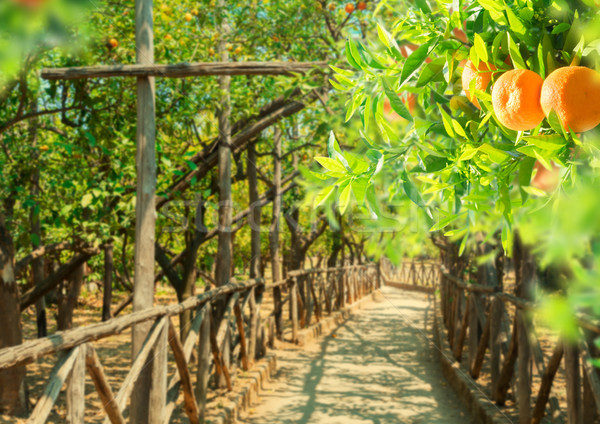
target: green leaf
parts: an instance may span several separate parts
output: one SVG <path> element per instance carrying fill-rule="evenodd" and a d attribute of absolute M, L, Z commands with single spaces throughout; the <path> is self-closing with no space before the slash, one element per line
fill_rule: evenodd
<path fill-rule="evenodd" d="M 533 169 L 535 163 L 535 159 L 529 157 L 522 160 L 519 167 L 518 179 L 522 200 L 524 203 L 527 199 L 527 191 L 523 189 L 529 186 L 531 181 L 531 177 Z"/>
<path fill-rule="evenodd" d="M 359 71 L 362 70 L 360 55 L 359 55 L 355 45 L 353 44 L 352 40 L 348 39 L 346 43 L 346 47 L 345 51 L 347 60 L 350 65 Z M 337 77 L 340 75 L 336 75 L 336 79 Z"/>
<path fill-rule="evenodd" d="M 569 23 L 563 22 L 554 27 L 551 33 L 554 34 L 558 34 L 566 31 L 570 29 L 571 27 L 571 25 Z"/>
<path fill-rule="evenodd" d="M 524 24 L 522 20 L 516 15 L 510 7 L 506 7 L 505 11 L 508 17 L 510 30 L 516 34 L 520 40 L 524 41 L 529 45 L 535 45 L 537 44 L 529 33 L 528 28 Z"/>
<path fill-rule="evenodd" d="M 485 43 L 479 34 L 475 34 L 474 37 L 474 47 L 476 51 L 478 58 L 482 61 L 487 62 L 489 61 L 487 49 Z"/>
<path fill-rule="evenodd" d="M 517 45 L 514 41 L 510 34 L 507 34 L 508 38 L 509 50 L 511 59 L 515 68 L 522 69 L 528 69 L 520 53 L 519 49 Z"/>
<path fill-rule="evenodd" d="M 91 193 L 87 193 L 82 197 L 81 202 L 81 206 L 85 208 L 86 207 L 88 207 L 91 203 L 93 199 L 93 197 Z"/>
<path fill-rule="evenodd" d="M 449 137 L 454 137 L 454 131 L 452 123 L 452 119 L 440 104 L 438 106 L 442 116 L 443 125 Z"/>
<path fill-rule="evenodd" d="M 344 165 L 337 161 L 337 160 L 326 157 L 315 157 L 315 160 L 322 166 L 326 169 L 330 171 L 343 173 L 347 172 L 346 167 L 345 169 Z"/>
<path fill-rule="evenodd" d="M 349 204 L 351 191 L 351 184 L 347 184 L 342 191 L 339 197 L 339 211 L 342 216 L 345 212 Z"/>
<path fill-rule="evenodd" d="M 402 182 L 404 190 L 409 199 L 419 206 L 424 208 L 424 204 L 420 194 L 417 188 L 414 184 L 409 178 L 407 173 L 404 169 L 401 174 Z"/>
<path fill-rule="evenodd" d="M 374 185 L 370 185 L 367 189 L 366 196 L 369 207 L 372 212 L 375 216 L 376 217 L 381 215 L 381 212 L 378 204 Z"/>
<path fill-rule="evenodd" d="M 567 142 L 563 136 L 558 134 L 554 134 L 550 135 L 532 136 L 523 137 L 523 140 L 530 144 L 531 144 L 546 150 L 558 150 L 564 147 Z"/>
<path fill-rule="evenodd" d="M 556 110 L 551 110 L 547 119 L 548 122 L 552 129 L 558 134 L 562 134 L 566 140 L 568 138 L 560 119 L 555 111 Z"/>
<path fill-rule="evenodd" d="M 319 193 L 315 198 L 315 207 L 318 207 L 325 203 L 325 201 L 329 198 L 336 188 L 338 186 L 334 185 L 332 185 L 322 189 Z"/>
<path fill-rule="evenodd" d="M 499 164 L 503 163 L 505 161 L 509 158 L 509 155 L 505 152 L 492 146 L 487 143 L 483 143 L 479 148 L 479 150 L 487 154 L 492 162 Z"/>
<path fill-rule="evenodd" d="M 358 178 L 353 180 L 351 184 L 352 188 L 352 191 L 357 202 L 360 205 L 364 204 L 367 190 L 369 183 L 368 178 Z"/>
<path fill-rule="evenodd" d="M 406 119 L 412 122 L 413 119 L 410 113 L 396 92 L 390 87 L 385 78 L 382 78 L 382 82 L 384 89 L 386 95 L 390 102 L 391 107 L 397 114 Z"/>
<path fill-rule="evenodd" d="M 440 230 L 444 228 L 454 221 L 465 216 L 467 212 L 462 212 L 458 214 L 451 215 L 439 221 L 430 228 L 429 231 L 432 232 Z"/>
<path fill-rule="evenodd" d="M 439 37 L 427 41 L 429 42 L 422 45 L 407 58 L 405 62 L 401 72 L 400 83 L 400 88 L 414 75 L 425 60 L 438 43 Z"/>
<path fill-rule="evenodd" d="M 457 134 L 461 136 L 466 139 L 468 138 L 465 131 L 464 130 L 458 121 L 452 119 L 452 125 L 455 132 Z"/>
<path fill-rule="evenodd" d="M 468 160 L 472 158 L 477 154 L 478 150 L 477 148 L 467 148 L 461 155 L 458 160 L 459 161 L 463 161 Z"/>

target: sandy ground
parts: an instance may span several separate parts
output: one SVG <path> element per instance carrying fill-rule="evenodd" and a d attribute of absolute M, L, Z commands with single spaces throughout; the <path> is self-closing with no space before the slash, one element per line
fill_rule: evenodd
<path fill-rule="evenodd" d="M 431 341 L 431 329 L 425 327 L 425 321 L 430 322 L 427 315 L 433 311 L 433 302 L 425 295 L 385 288 L 377 301 L 367 303 L 363 309 L 337 328 L 331 335 L 301 349 L 290 345 L 278 351 L 278 371 L 275 379 L 266 386 L 259 404 L 250 409 L 240 422 L 249 424 L 304 423 L 350 424 L 359 423 L 406 424 L 429 423 L 474 423 L 450 387 L 446 385 L 440 366 L 436 359 L 435 347 Z"/>

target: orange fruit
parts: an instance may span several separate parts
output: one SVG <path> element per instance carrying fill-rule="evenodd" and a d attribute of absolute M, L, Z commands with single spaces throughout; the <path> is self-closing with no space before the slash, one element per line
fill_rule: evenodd
<path fill-rule="evenodd" d="M 172 35 L 170 34 L 166 34 L 164 38 L 164 39 L 168 41 L 172 39 Z"/>
<path fill-rule="evenodd" d="M 485 91 L 491 80 L 493 71 L 497 69 L 494 65 L 486 62 L 480 61 L 477 69 L 470 58 L 465 65 L 462 75 L 462 83 L 463 89 L 468 99 L 479 109 L 481 108 L 476 97 L 469 92 L 470 83 L 475 78 L 475 88 L 482 91 Z"/>
<path fill-rule="evenodd" d="M 366 3 L 362 1 L 360 1 L 359 3 L 358 1 L 357 8 L 359 10 L 365 10 L 367 7 Z"/>
<path fill-rule="evenodd" d="M 118 41 L 114 38 L 112 38 L 109 40 L 109 44 L 112 48 L 116 48 L 118 45 Z"/>
<path fill-rule="evenodd" d="M 600 122 L 600 74 L 592 69 L 580 66 L 570 66 L 557 69 L 548 76 L 544 82 L 541 91 L 541 107 L 547 117 L 553 109 L 556 112 L 563 126 L 577 132 L 583 132 L 595 128 Z"/>
<path fill-rule="evenodd" d="M 547 169 L 537 160 L 533 168 L 537 171 L 536 172 L 530 184 L 535 187 L 544 191 L 549 192 L 553 191 L 557 186 L 559 182 L 560 178 L 560 168 L 556 166 L 554 162 L 551 163 L 552 167 L 552 171 Z"/>
<path fill-rule="evenodd" d="M 539 125 L 544 119 L 544 113 L 540 104 L 540 95 L 543 82 L 542 78 L 536 73 L 529 70 L 519 69 L 515 69 L 506 72 L 500 76 L 493 86 L 492 91 L 492 102 L 494 111 L 499 121 L 507 128 L 518 131 L 523 131 L 532 129 Z"/>
<path fill-rule="evenodd" d="M 193 15 L 190 13 L 186 13 L 185 15 L 185 19 L 188 23 L 189 22 L 193 19 Z"/>
<path fill-rule="evenodd" d="M 49 146 L 45 145 L 42 145 L 38 148 L 42 151 L 44 151 L 44 152 L 49 150 Z"/>
<path fill-rule="evenodd" d="M 329 3 L 327 6 L 328 10 L 332 11 L 335 10 L 336 7 L 334 3 Z"/>
<path fill-rule="evenodd" d="M 355 9 L 355 8 L 354 4 L 350 3 L 347 3 L 345 7 L 345 11 L 349 14 L 353 13 Z"/>

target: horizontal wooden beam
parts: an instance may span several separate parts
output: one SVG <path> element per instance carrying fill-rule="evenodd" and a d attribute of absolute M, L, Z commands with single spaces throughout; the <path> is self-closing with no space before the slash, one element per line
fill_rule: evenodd
<path fill-rule="evenodd" d="M 185 63 L 164 65 L 160 64 L 143 65 L 139 64 L 125 65 L 116 65 L 58 68 L 44 68 L 41 73 L 42 78 L 49 80 L 67 80 L 114 77 L 149 77 L 180 78 L 200 76 L 223 75 L 290 75 L 294 73 L 304 73 L 312 69 L 321 69 L 327 66 L 327 62 L 211 62 L 207 63 Z"/>

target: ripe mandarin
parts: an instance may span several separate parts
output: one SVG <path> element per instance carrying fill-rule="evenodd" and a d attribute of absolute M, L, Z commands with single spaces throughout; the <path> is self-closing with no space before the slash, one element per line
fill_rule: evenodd
<path fill-rule="evenodd" d="M 468 99 L 479 109 L 481 109 L 480 105 L 476 97 L 469 92 L 471 80 L 475 79 L 475 88 L 482 91 L 485 91 L 491 80 L 493 71 L 497 69 L 494 65 L 486 62 L 480 61 L 478 66 L 476 68 L 470 58 L 465 65 L 462 75 L 462 83 L 463 89 Z"/>
<path fill-rule="evenodd" d="M 594 128 L 600 123 L 600 74 L 590 68 L 579 66 L 571 66 L 556 69 L 548 76 L 542 85 L 540 102 L 544 113 L 548 118 L 552 109 L 556 112 L 563 126 L 577 132 L 584 132 Z"/>
<path fill-rule="evenodd" d="M 353 13 L 355 9 L 355 8 L 354 4 L 350 3 L 347 3 L 345 7 L 345 11 L 349 14 Z"/>
<path fill-rule="evenodd" d="M 544 113 L 540 104 L 540 95 L 543 82 L 542 78 L 536 73 L 529 70 L 519 69 L 515 69 L 506 72 L 500 76 L 493 86 L 492 91 L 492 101 L 494 111 L 499 121 L 505 126 L 510 129 L 518 131 L 523 131 L 532 129 L 539 125 L 544 119 Z"/>

